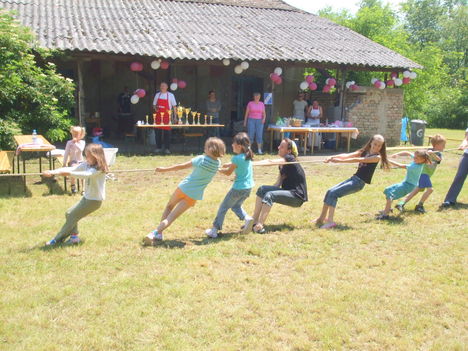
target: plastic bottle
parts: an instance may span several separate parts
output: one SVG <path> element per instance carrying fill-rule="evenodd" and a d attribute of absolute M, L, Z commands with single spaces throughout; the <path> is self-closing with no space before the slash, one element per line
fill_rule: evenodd
<path fill-rule="evenodd" d="M 38 144 L 37 130 L 36 132 L 35 128 L 32 133 L 32 143 L 34 144 Z"/>

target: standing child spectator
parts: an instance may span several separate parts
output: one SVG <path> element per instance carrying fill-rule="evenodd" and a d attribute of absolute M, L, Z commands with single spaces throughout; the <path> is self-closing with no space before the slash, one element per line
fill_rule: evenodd
<path fill-rule="evenodd" d="M 337 226 L 334 220 L 335 209 L 337 204 L 338 198 L 355 193 L 363 189 L 366 183 L 370 184 L 374 173 L 378 163 L 382 160 L 382 165 L 385 169 L 389 168 L 386 152 L 386 148 L 384 136 L 376 134 L 362 148 L 352 153 L 342 154 L 326 158 L 325 162 L 340 163 L 359 163 L 356 173 L 350 178 L 334 186 L 328 190 L 325 196 L 322 211 L 319 217 L 313 221 L 316 225 L 320 225 L 320 229 L 330 229 Z"/>
<path fill-rule="evenodd" d="M 441 134 L 436 134 L 431 139 L 432 149 L 428 150 L 434 152 L 430 154 L 431 163 L 424 165 L 417 187 L 401 201 L 396 205 L 396 209 L 402 212 L 406 203 L 408 202 L 421 191 L 425 191 L 415 209 L 415 211 L 422 213 L 426 212 L 424 208 L 424 203 L 433 192 L 431 178 L 442 158 L 442 152 L 444 149 L 446 144 L 446 140 Z M 403 155 L 411 156 L 411 153 L 404 151 L 394 155 L 405 156 Z"/>
<path fill-rule="evenodd" d="M 165 172 L 185 169 L 193 167 L 193 172 L 180 183 L 168 202 L 164 211 L 160 222 L 156 229 L 150 232 L 143 240 L 144 245 L 154 245 L 159 241 L 163 240 L 163 231 L 167 228 L 181 215 L 191 207 L 195 205 L 196 201 L 203 199 L 203 193 L 206 187 L 211 181 L 217 172 L 220 166 L 220 159 L 225 153 L 225 144 L 220 138 L 212 137 L 205 142 L 204 151 L 205 155 L 200 155 L 187 162 L 180 164 L 167 167 L 160 167 L 156 168 L 155 172 Z"/>
<path fill-rule="evenodd" d="M 67 142 L 63 158 L 63 163 L 65 167 L 73 167 L 83 162 L 83 152 L 85 148 L 85 141 L 83 140 L 86 134 L 85 129 L 79 126 L 74 126 L 70 128 L 70 132 L 73 138 Z M 76 182 L 75 178 L 71 177 L 70 179 L 71 185 L 71 191 L 74 195 L 77 191 L 76 186 Z"/>
<path fill-rule="evenodd" d="M 66 176 L 72 176 L 76 178 L 86 180 L 84 195 L 80 201 L 65 212 L 66 222 L 56 236 L 45 244 L 48 246 L 55 245 L 70 236 L 68 244 L 76 244 L 80 242 L 77 225 L 79 220 L 100 208 L 105 197 L 105 180 L 108 169 L 103 149 L 101 145 L 91 143 L 86 146 L 85 151 L 86 161 L 69 171 L 45 171 L 43 175 L 49 177 L 55 174 Z"/>
<path fill-rule="evenodd" d="M 232 145 L 233 151 L 236 155 L 232 157 L 231 162 L 224 165 L 220 172 L 228 176 L 235 172 L 236 177 L 232 187 L 225 197 L 219 208 L 212 228 L 205 231 L 206 235 L 212 238 L 217 238 L 219 229 L 221 230 L 227 211 L 230 209 L 237 215 L 239 219 L 245 221 L 243 228 L 243 233 L 248 233 L 252 230 L 253 218 L 248 215 L 242 207 L 243 202 L 248 198 L 254 185 L 252 164 L 253 154 L 250 143 L 250 139 L 246 133 L 241 132 L 234 137 Z"/>
<path fill-rule="evenodd" d="M 392 164 L 400 168 L 405 168 L 407 172 L 405 179 L 403 182 L 392 185 L 388 187 L 383 191 L 386 196 L 386 205 L 384 210 L 375 218 L 379 220 L 385 220 L 389 219 L 389 214 L 391 210 L 392 201 L 400 198 L 408 194 L 416 188 L 424 165 L 431 163 L 429 153 L 426 151 L 418 150 L 411 156 L 415 159 L 410 165 L 403 164 L 393 161 L 388 161 Z"/>

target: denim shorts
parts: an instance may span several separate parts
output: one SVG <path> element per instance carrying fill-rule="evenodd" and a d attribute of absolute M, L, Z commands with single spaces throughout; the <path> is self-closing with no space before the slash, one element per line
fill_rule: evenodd
<path fill-rule="evenodd" d="M 353 175 L 352 177 L 334 186 L 328 190 L 326 194 L 324 199 L 324 203 L 332 207 L 336 207 L 337 202 L 338 198 L 357 192 L 363 189 L 365 185 L 365 182 L 357 176 Z"/>
<path fill-rule="evenodd" d="M 418 188 L 432 188 L 432 183 L 428 174 L 421 174 L 420 178 L 419 179 Z"/>
<path fill-rule="evenodd" d="M 262 203 L 264 203 L 270 206 L 273 206 L 273 203 L 277 203 L 292 207 L 300 207 L 304 202 L 303 200 L 296 196 L 289 190 L 285 190 L 279 187 L 273 186 L 267 186 L 265 185 L 260 187 L 257 191 L 256 195 L 262 199 Z"/>
<path fill-rule="evenodd" d="M 248 135 L 252 144 L 255 140 L 258 144 L 262 144 L 263 142 L 263 134 L 264 124 L 262 123 L 262 119 L 258 119 L 248 118 L 247 125 Z"/>
<path fill-rule="evenodd" d="M 413 191 L 415 189 L 416 185 L 406 182 L 402 182 L 390 186 L 388 187 L 384 190 L 384 194 L 386 195 L 386 199 L 396 200 L 397 199 L 401 198 L 406 195 Z"/>

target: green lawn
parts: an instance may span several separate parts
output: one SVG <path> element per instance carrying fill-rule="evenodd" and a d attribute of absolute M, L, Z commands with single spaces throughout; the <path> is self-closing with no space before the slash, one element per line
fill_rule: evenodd
<path fill-rule="evenodd" d="M 422 215 L 409 211 L 389 222 L 377 222 L 372 218 L 384 205 L 383 188 L 404 179 L 404 170 L 377 171 L 372 185 L 339 201 L 336 216 L 340 226 L 332 231 L 317 230 L 309 221 L 319 214 L 326 189 L 354 174 L 356 165 L 305 164 L 310 200 L 300 210 L 275 205 L 266 224 L 268 234 L 238 234 L 240 223 L 231 212 L 227 216 L 223 233 L 219 239 L 207 239 L 202 232 L 211 225 L 219 204 L 232 183 L 230 178 L 218 175 L 205 191 L 205 198 L 165 232 L 166 241 L 161 247 L 143 248 L 140 243 L 144 235 L 155 226 L 170 195 L 187 171 L 156 175 L 149 173 L 120 174 L 117 181 L 107 183 L 108 198 L 101 209 L 81 222 L 82 245 L 45 250 L 42 245 L 55 234 L 63 222 L 65 210 L 78 200 L 79 196 L 49 195 L 47 186 L 28 183 L 29 197 L 22 197 L 19 183 L 12 188 L 13 196 L 7 197 L 5 182 L 0 183 L 0 350 L 413 350 L 466 350 L 468 343 L 467 272 L 468 226 L 468 185 L 458 197 L 463 204 L 452 210 L 437 211 L 456 172 L 461 153 L 447 153 L 433 178 L 435 190 L 426 207 L 429 213 Z M 147 168 L 188 160 L 187 156 L 155 157 L 119 157 L 115 169 Z M 257 168 L 255 172 L 256 186 L 275 182 L 277 167 Z M 244 206 L 251 214 L 254 202 L 253 194 Z M 458 131 L 449 137 L 463 138 L 463 131 Z"/>

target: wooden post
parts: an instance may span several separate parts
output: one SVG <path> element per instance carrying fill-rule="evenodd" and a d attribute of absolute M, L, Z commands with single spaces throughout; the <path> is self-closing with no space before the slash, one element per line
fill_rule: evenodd
<path fill-rule="evenodd" d="M 77 105 L 79 124 L 80 126 L 84 126 L 83 120 L 84 108 L 83 100 L 84 98 L 83 82 L 82 65 L 82 61 L 77 59 L 78 84 L 78 107 Z"/>
<path fill-rule="evenodd" d="M 344 118 L 344 114 L 345 94 L 345 85 L 346 69 L 341 69 L 343 70 L 340 70 L 341 75 L 340 80 L 340 96 L 339 100 L 340 112 L 340 119 L 342 122 Z"/>

